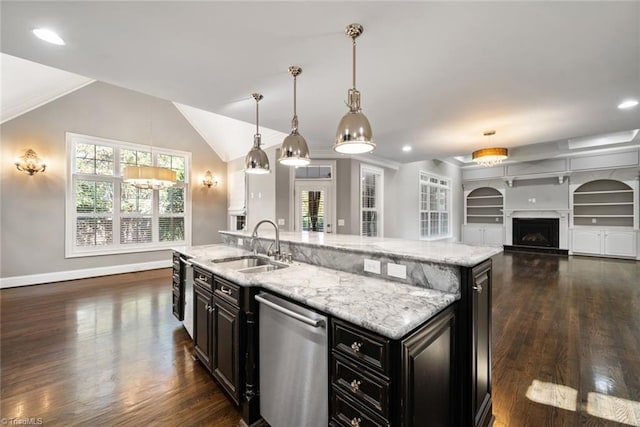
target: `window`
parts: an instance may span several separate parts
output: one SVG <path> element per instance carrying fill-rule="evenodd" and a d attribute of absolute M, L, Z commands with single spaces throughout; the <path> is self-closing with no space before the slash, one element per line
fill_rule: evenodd
<path fill-rule="evenodd" d="M 382 224 L 383 188 L 383 170 L 366 165 L 361 165 L 360 205 L 361 215 L 360 228 L 362 236 L 379 237 L 383 236 Z"/>
<path fill-rule="evenodd" d="M 68 176 L 66 190 L 66 223 L 66 257 L 86 256 L 165 249 L 176 244 L 189 244 L 190 236 L 190 203 L 187 180 L 190 163 L 190 153 L 155 148 L 151 153 L 150 147 L 89 136 L 67 133 Z M 154 165 L 176 170 L 178 182 L 175 186 L 164 190 L 139 189 L 123 181 L 122 177 L 125 166 Z"/>
<path fill-rule="evenodd" d="M 450 181 L 445 178 L 420 172 L 420 199 L 419 218 L 420 237 L 424 239 L 450 237 Z"/>

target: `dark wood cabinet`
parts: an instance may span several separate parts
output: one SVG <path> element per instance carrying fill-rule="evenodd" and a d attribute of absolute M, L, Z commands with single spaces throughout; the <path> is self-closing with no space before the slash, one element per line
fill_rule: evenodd
<path fill-rule="evenodd" d="M 461 401 L 461 424 L 465 426 L 484 427 L 491 425 L 493 420 L 492 409 L 491 364 L 491 309 L 492 287 L 492 263 L 490 259 L 474 267 L 463 270 L 463 280 L 460 330 L 458 334 L 458 347 L 465 349 L 466 356 L 459 360 L 463 375 L 460 385 Z"/>
<path fill-rule="evenodd" d="M 180 254 L 174 251 L 172 261 L 172 295 L 173 299 L 172 306 L 172 314 L 180 321 L 184 321 L 185 301 L 185 263 L 181 261 Z"/>
<path fill-rule="evenodd" d="M 453 381 L 455 377 L 455 333 L 456 303 L 441 312 L 402 340 L 391 340 L 338 319 L 332 319 L 332 333 L 330 411 L 332 424 L 339 426 L 383 426 L 396 425 L 421 427 L 426 426 L 453 426 L 455 406 Z"/>
<path fill-rule="evenodd" d="M 215 294 L 214 299 L 213 324 L 213 334 L 214 338 L 213 349 L 213 374 L 237 405 L 240 401 L 240 365 L 244 359 L 240 353 L 240 307 L 230 304 Z"/>
<path fill-rule="evenodd" d="M 448 427 L 454 425 L 455 415 L 455 398 L 452 394 L 455 389 L 454 384 L 456 380 L 454 362 L 455 315 L 453 310 L 447 310 L 409 337 L 402 341 L 402 384 L 403 408 L 401 425 L 408 427 L 420 427 L 424 426 L 441 427 Z"/>
<path fill-rule="evenodd" d="M 193 328 L 194 354 L 203 364 L 211 372 L 214 365 L 214 360 L 213 347 L 215 338 L 213 332 L 214 312 L 214 302 L 212 286 L 213 278 L 211 273 L 198 267 L 194 267 L 194 315 Z"/>

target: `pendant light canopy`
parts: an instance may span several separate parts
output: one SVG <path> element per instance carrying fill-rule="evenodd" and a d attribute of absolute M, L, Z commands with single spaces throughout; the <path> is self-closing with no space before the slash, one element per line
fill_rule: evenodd
<path fill-rule="evenodd" d="M 298 133 L 298 121 L 296 105 L 296 88 L 297 76 L 301 74 L 302 70 L 299 66 L 290 66 L 288 70 L 293 77 L 294 84 L 293 97 L 293 112 L 294 112 L 292 121 L 291 132 L 284 140 L 281 146 L 279 161 L 282 164 L 290 166 L 304 166 L 310 163 L 309 151 L 308 146 L 303 136 Z"/>
<path fill-rule="evenodd" d="M 259 132 L 259 106 L 258 108 L 259 101 L 263 99 L 263 95 L 254 92 L 252 95 L 256 102 L 256 133 L 254 136 L 254 145 L 245 157 L 245 172 L 248 174 L 266 174 L 270 172 L 269 161 L 266 153 L 261 148 L 261 136 Z"/>
<path fill-rule="evenodd" d="M 347 154 L 356 154 L 370 152 L 375 148 L 371 127 L 369 122 L 365 115 L 361 112 L 360 101 L 360 93 L 356 88 L 356 38 L 363 33 L 363 26 L 359 24 L 349 24 L 344 32 L 352 39 L 353 65 L 353 86 L 348 92 L 348 103 L 349 111 L 342 118 L 337 129 L 335 141 L 333 148 L 336 152 Z"/>
<path fill-rule="evenodd" d="M 508 155 L 508 151 L 506 148 L 496 147 L 491 147 L 474 151 L 472 154 L 472 160 L 478 164 L 487 167 L 492 167 L 500 164 L 507 159 Z M 495 130 L 492 130 L 484 132 L 484 136 L 490 137 L 496 134 Z"/>

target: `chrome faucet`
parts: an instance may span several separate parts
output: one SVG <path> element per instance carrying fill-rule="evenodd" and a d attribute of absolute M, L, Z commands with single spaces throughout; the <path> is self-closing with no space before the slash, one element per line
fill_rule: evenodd
<path fill-rule="evenodd" d="M 255 255 L 257 251 L 254 244 L 255 240 L 258 236 L 258 229 L 261 224 L 266 223 L 273 225 L 275 232 L 275 243 L 276 247 L 274 257 L 277 260 L 279 260 L 281 255 L 281 251 L 279 235 L 279 229 L 275 222 L 269 219 L 265 219 L 258 222 L 255 226 L 252 233 L 251 242 L 251 246 Z"/>

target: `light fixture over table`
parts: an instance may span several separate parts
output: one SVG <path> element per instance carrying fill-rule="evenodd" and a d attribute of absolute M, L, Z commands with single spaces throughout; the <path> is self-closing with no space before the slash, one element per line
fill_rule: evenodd
<path fill-rule="evenodd" d="M 290 166 L 304 166 L 310 163 L 309 151 L 308 146 L 303 136 L 298 133 L 298 121 L 296 105 L 296 88 L 297 76 L 301 74 L 302 70 L 299 66 L 290 66 L 288 70 L 293 77 L 294 84 L 293 97 L 293 116 L 291 128 L 291 132 L 284 140 L 281 146 L 279 161 L 282 164 Z"/>
<path fill-rule="evenodd" d="M 124 182 L 129 183 L 135 187 L 141 189 L 154 189 L 152 190 L 165 189 L 171 187 L 177 182 L 177 175 L 174 170 L 167 168 L 145 165 L 132 165 L 124 167 L 123 178 Z M 153 143 L 151 125 L 150 126 L 150 135 L 151 143 L 150 150 L 152 162 L 153 162 Z"/>
<path fill-rule="evenodd" d="M 507 148 L 495 147 L 491 147 L 474 151 L 472 154 L 473 161 L 480 165 L 487 167 L 492 167 L 502 163 L 508 156 L 508 152 Z M 495 130 L 491 130 L 484 133 L 484 136 L 490 137 L 496 133 Z"/>
<path fill-rule="evenodd" d="M 27 149 L 24 155 L 17 158 L 15 164 L 17 170 L 26 172 L 30 175 L 34 175 L 35 173 L 42 172 L 46 171 L 46 164 L 37 156 L 36 152 L 32 149 Z"/>
<path fill-rule="evenodd" d="M 259 132 L 259 101 L 263 99 L 263 95 L 254 92 L 252 95 L 256 102 L 256 133 L 254 136 L 254 144 L 248 153 L 245 158 L 245 173 L 250 174 L 266 174 L 270 172 L 269 160 L 266 153 L 261 148 L 261 136 Z"/>
<path fill-rule="evenodd" d="M 344 32 L 352 39 L 353 69 L 352 77 L 353 81 L 353 86 L 348 92 L 348 99 L 347 103 L 349 110 L 342 118 L 337 129 L 335 141 L 333 148 L 336 152 L 347 154 L 358 154 L 372 151 L 376 146 L 373 140 L 373 136 L 370 124 L 366 116 L 361 112 L 360 99 L 360 93 L 356 88 L 356 38 L 363 33 L 363 26 L 359 24 L 349 24 Z"/>

